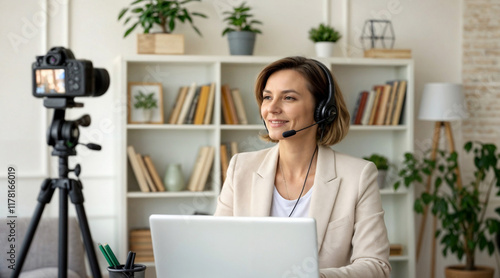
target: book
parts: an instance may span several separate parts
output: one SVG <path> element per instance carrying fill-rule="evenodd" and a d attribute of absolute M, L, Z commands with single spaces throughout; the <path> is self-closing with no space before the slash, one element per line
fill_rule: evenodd
<path fill-rule="evenodd" d="M 395 58 L 411 59 L 412 55 L 411 49 L 378 49 L 372 48 L 374 49 L 365 50 L 364 53 L 364 57 L 367 58 L 378 58 L 397 59 Z"/>
<path fill-rule="evenodd" d="M 143 158 L 147 169 L 151 175 L 152 178 L 154 182 L 155 186 L 158 190 L 158 191 L 163 192 L 165 191 L 165 187 L 162 180 L 159 175 L 156 169 L 150 156 L 149 155 L 145 155 Z"/>
<path fill-rule="evenodd" d="M 220 149 L 221 170 L 222 185 L 223 184 L 226 178 L 226 175 L 229 164 L 228 152 L 227 148 L 225 144 L 221 144 Z"/>
<path fill-rule="evenodd" d="M 182 86 L 179 90 L 178 94 L 177 95 L 176 100 L 174 104 L 173 109 L 169 118 L 168 124 L 176 124 L 183 105 L 185 99 L 189 88 L 188 86 Z"/>
<path fill-rule="evenodd" d="M 238 150 L 238 146 L 237 142 L 233 141 L 231 142 L 230 143 L 230 149 L 231 157 L 238 153 L 239 152 Z"/>
<path fill-rule="evenodd" d="M 377 118 L 379 108 L 380 104 L 380 97 L 382 93 L 382 87 L 380 86 L 374 86 L 373 89 L 375 92 L 375 97 L 372 110 L 371 112 L 370 119 L 368 124 L 370 125 L 374 125 Z"/>
<path fill-rule="evenodd" d="M 208 152 L 206 156 L 203 160 L 203 164 L 199 179 L 197 183 L 196 191 L 201 191 L 205 190 L 205 189 L 210 171 L 212 167 L 215 155 L 215 149 L 212 145 L 208 147 Z"/>
<path fill-rule="evenodd" d="M 133 146 L 129 145 L 127 148 L 127 152 L 130 164 L 131 164 L 132 168 L 140 189 L 143 192 L 150 192 L 150 190 L 143 172 L 142 173 L 141 167 L 137 158 L 137 154 Z"/>
<path fill-rule="evenodd" d="M 194 122 L 194 118 L 196 110 L 197 105 L 199 100 L 201 90 L 201 86 L 200 86 L 196 88 L 195 93 L 189 107 L 188 112 L 184 121 L 184 124 L 193 124 Z"/>
<path fill-rule="evenodd" d="M 388 99 L 387 110 L 386 115 L 384 123 L 386 125 L 390 125 L 392 122 L 392 118 L 395 106 L 395 102 L 397 95 L 397 93 L 398 81 L 389 81 L 386 83 L 392 86 L 392 88 L 389 100 Z"/>
<path fill-rule="evenodd" d="M 398 95 L 396 103 L 396 105 L 394 113 L 392 120 L 392 125 L 396 125 L 400 124 L 402 116 L 402 112 L 404 105 L 406 97 L 407 84 L 406 80 L 400 80 L 398 87 Z"/>
<path fill-rule="evenodd" d="M 145 178 L 148 186 L 149 187 L 151 192 L 156 192 L 158 191 L 155 186 L 150 174 L 147 169 L 142 156 L 141 154 L 137 153 L 136 155 L 142 172 L 143 172 Z"/>
<path fill-rule="evenodd" d="M 366 91 L 364 91 L 360 93 L 359 97 L 360 99 L 359 106 L 357 110 L 357 112 L 354 123 L 355 125 L 359 125 L 361 124 L 361 120 L 363 115 L 366 103 L 368 96 L 368 92 Z"/>
<path fill-rule="evenodd" d="M 248 124 L 248 122 L 245 109 L 241 95 L 239 89 L 236 88 L 231 90 L 232 97 L 234 102 L 237 114 L 237 116 L 239 124 Z"/>
<path fill-rule="evenodd" d="M 229 102 L 227 95 L 227 91 L 228 93 L 230 90 L 229 85 L 225 84 L 221 86 L 221 99 L 222 97 L 221 104 L 223 117 L 225 125 L 226 124 L 234 124 L 234 122 L 232 118 L 232 115 L 230 111 Z"/>
<path fill-rule="evenodd" d="M 373 105 L 375 97 L 375 90 L 374 92 L 373 90 L 368 92 L 368 96 L 364 111 L 361 122 L 362 125 L 368 125 L 373 107 Z"/>
<path fill-rule="evenodd" d="M 189 88 L 180 112 L 179 116 L 177 120 L 177 124 L 183 124 L 187 116 L 188 111 L 194 97 L 196 90 L 196 84 L 194 81 Z"/>
<path fill-rule="evenodd" d="M 204 85 L 202 86 L 201 86 L 199 98 L 195 113 L 193 124 L 199 125 L 203 124 L 209 96 L 210 92 L 210 86 L 208 85 Z"/>
<path fill-rule="evenodd" d="M 204 119 L 204 124 L 210 124 L 211 122 L 213 111 L 215 96 L 215 83 L 211 83 L 210 88 L 210 92 L 207 104 L 207 107 Z"/>
<path fill-rule="evenodd" d="M 384 125 L 385 117 L 387 110 L 388 98 L 389 100 L 391 89 L 391 85 L 381 85 L 383 86 L 382 90 L 382 94 L 379 101 L 380 101 L 377 114 L 377 118 L 375 124 L 378 125 Z"/>
<path fill-rule="evenodd" d="M 198 153 L 193 169 L 191 176 L 188 183 L 187 189 L 190 191 L 197 191 L 198 186 L 198 182 L 200 179 L 200 175 L 203 169 L 204 159 L 208 156 L 209 148 L 208 146 L 203 146 L 199 149 Z"/>
<path fill-rule="evenodd" d="M 351 124 L 354 124 L 356 119 L 356 118 L 359 108 L 361 100 L 361 94 L 363 93 L 359 93 L 357 98 L 356 101 L 353 111 L 351 119 Z"/>

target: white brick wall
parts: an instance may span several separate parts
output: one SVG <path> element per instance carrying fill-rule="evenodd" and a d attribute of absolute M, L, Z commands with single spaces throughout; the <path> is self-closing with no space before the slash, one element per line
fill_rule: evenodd
<path fill-rule="evenodd" d="M 470 117 L 462 123 L 464 141 L 473 140 L 479 140 L 485 142 L 491 142 L 500 146 L 500 1 L 496 0 L 464 0 L 463 31 L 463 61 L 462 76 Z"/>

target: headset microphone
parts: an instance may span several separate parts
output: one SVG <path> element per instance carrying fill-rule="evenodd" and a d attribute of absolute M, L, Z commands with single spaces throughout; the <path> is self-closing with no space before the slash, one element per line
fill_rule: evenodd
<path fill-rule="evenodd" d="M 313 126 L 321 123 L 327 120 L 326 118 L 321 120 L 317 122 L 316 122 L 313 124 L 301 129 L 297 130 L 289 130 L 282 133 L 282 136 L 285 138 L 291 137 L 292 136 L 296 134 L 296 133 L 309 128 Z"/>

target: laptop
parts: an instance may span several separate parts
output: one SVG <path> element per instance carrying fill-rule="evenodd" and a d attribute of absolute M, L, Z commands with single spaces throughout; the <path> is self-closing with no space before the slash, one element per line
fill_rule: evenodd
<path fill-rule="evenodd" d="M 226 217 L 191 215 L 150 215 L 150 221 L 156 272 L 156 276 L 160 278 L 232 278 L 236 277 L 251 278 L 303 277 L 318 278 L 319 274 L 317 255 L 316 224 L 313 218 L 248 217 Z"/>

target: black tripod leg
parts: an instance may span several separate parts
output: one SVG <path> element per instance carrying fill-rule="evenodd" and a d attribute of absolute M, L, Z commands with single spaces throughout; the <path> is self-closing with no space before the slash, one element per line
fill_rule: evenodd
<path fill-rule="evenodd" d="M 78 181 L 73 181 L 69 194 L 72 202 L 75 206 L 82 235 L 87 255 L 91 269 L 92 273 L 92 277 L 97 278 L 102 278 L 100 270 L 96 255 L 94 246 L 89 227 L 88 222 L 83 204 L 84 200 L 82 190 L 82 184 Z"/>
<path fill-rule="evenodd" d="M 59 252 L 58 250 L 59 255 L 58 260 L 59 258 L 58 271 L 59 275 L 57 276 L 60 278 L 66 278 L 67 276 L 68 265 L 67 261 L 68 255 L 68 249 L 67 251 L 68 245 L 68 190 L 69 186 L 61 186 L 60 189 L 60 195 L 59 218 Z"/>
<path fill-rule="evenodd" d="M 26 233 L 24 241 L 20 251 L 17 264 L 14 271 L 11 276 L 11 278 L 15 278 L 19 277 L 21 271 L 28 252 L 33 238 L 35 233 L 44 210 L 45 204 L 49 203 L 55 190 L 51 179 L 45 179 L 41 186 L 41 189 L 38 198 L 38 203 L 36 207 L 30 223 Z"/>

